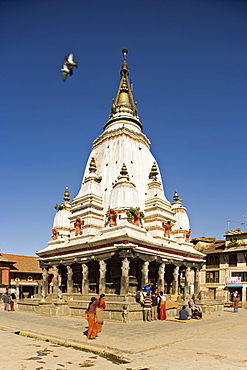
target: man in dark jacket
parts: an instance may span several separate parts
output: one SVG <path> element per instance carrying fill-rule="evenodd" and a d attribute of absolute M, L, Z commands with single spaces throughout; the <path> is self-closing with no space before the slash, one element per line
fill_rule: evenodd
<path fill-rule="evenodd" d="M 9 294 L 8 296 L 8 292 L 7 292 L 2 296 L 2 300 L 4 304 L 4 309 L 5 311 L 9 311 L 9 307 L 10 299 L 11 301 Z"/>

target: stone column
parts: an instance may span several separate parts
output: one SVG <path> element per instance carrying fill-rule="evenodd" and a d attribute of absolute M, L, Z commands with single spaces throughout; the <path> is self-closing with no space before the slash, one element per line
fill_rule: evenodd
<path fill-rule="evenodd" d="M 82 264 L 82 294 L 88 294 L 89 290 L 89 286 L 88 273 L 88 266 L 86 264 Z"/>
<path fill-rule="evenodd" d="M 99 263 L 100 269 L 99 286 L 99 293 L 101 294 L 103 293 L 104 295 L 106 288 L 106 267 L 107 265 L 105 261 L 104 260 L 100 260 Z"/>
<path fill-rule="evenodd" d="M 71 294 L 72 292 L 73 294 L 73 270 L 71 266 L 67 265 L 67 293 Z"/>
<path fill-rule="evenodd" d="M 59 292 L 59 287 L 58 274 L 58 270 L 57 266 L 53 266 L 53 272 L 54 280 L 53 293 L 58 294 Z"/>
<path fill-rule="evenodd" d="M 149 265 L 149 262 L 147 261 L 143 263 L 142 268 L 142 272 L 141 287 L 142 287 L 148 283 L 148 277 L 149 267 L 148 269 Z"/>
<path fill-rule="evenodd" d="M 199 276 L 200 272 L 199 269 L 195 269 L 194 274 L 194 292 L 195 296 L 199 296 L 198 295 L 200 291 Z"/>
<path fill-rule="evenodd" d="M 164 293 L 164 287 L 165 281 L 164 277 L 165 271 L 165 263 L 163 263 L 159 266 L 158 277 L 158 289 L 159 293 L 160 291 Z"/>
<path fill-rule="evenodd" d="M 120 285 L 120 295 L 124 295 L 128 293 L 129 287 L 129 261 L 126 256 L 122 261 L 122 268 L 121 266 L 122 273 Z"/>
<path fill-rule="evenodd" d="M 189 297 L 189 293 L 190 277 L 190 269 L 188 266 L 186 269 L 185 276 L 185 281 L 184 294 L 184 298 L 186 301 Z"/>
<path fill-rule="evenodd" d="M 174 269 L 173 275 L 172 290 L 172 294 L 177 295 L 178 295 L 179 291 L 178 282 L 179 267 L 177 265 Z"/>
<path fill-rule="evenodd" d="M 45 298 L 47 297 L 48 291 L 48 272 L 46 268 L 43 268 L 42 277 L 42 297 Z"/>

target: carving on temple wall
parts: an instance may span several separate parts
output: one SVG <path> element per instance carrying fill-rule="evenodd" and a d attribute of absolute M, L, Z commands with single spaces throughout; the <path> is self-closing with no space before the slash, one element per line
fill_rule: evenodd
<path fill-rule="evenodd" d="M 72 270 L 71 266 L 67 265 L 67 275 L 68 279 L 71 279 L 73 274 L 73 268 Z"/>
<path fill-rule="evenodd" d="M 112 227 L 117 226 L 117 214 L 115 210 L 114 209 L 110 209 L 109 212 L 109 226 Z"/>
<path fill-rule="evenodd" d="M 88 266 L 86 264 L 82 264 L 83 279 L 86 280 L 88 277 Z"/>
<path fill-rule="evenodd" d="M 190 237 L 192 232 L 191 229 L 187 231 L 185 235 L 186 237 L 186 242 L 189 242 L 190 241 Z"/>
<path fill-rule="evenodd" d="M 129 268 L 129 263 L 130 263 L 128 259 L 127 258 L 127 257 L 123 259 L 122 262 L 122 268 L 121 266 L 122 271 L 122 275 L 126 276 L 127 274 L 128 276 Z"/>
<path fill-rule="evenodd" d="M 82 222 L 80 217 L 77 217 L 76 220 L 75 224 L 74 222 L 75 229 L 75 233 L 76 237 L 78 235 L 82 235 L 82 229 L 81 231 L 82 226 Z"/>
<path fill-rule="evenodd" d="M 42 273 L 42 277 L 44 281 L 48 279 L 48 272 L 46 268 L 44 268 Z"/>
<path fill-rule="evenodd" d="M 190 268 L 188 268 L 190 267 L 186 268 L 185 276 L 187 283 L 188 284 L 190 280 L 191 272 Z"/>
<path fill-rule="evenodd" d="M 171 221 L 167 221 L 165 225 L 164 226 L 164 236 L 170 238 L 171 233 L 171 229 L 174 224 L 171 223 Z"/>
<path fill-rule="evenodd" d="M 54 240 L 58 239 L 58 234 L 59 236 L 58 230 L 55 228 L 53 228 L 52 231 L 52 239 Z"/>
<path fill-rule="evenodd" d="M 104 260 L 100 260 L 99 262 L 100 270 L 100 276 L 105 276 L 106 270 L 106 262 Z"/>
<path fill-rule="evenodd" d="M 165 263 L 162 263 L 159 267 L 159 276 L 160 276 L 164 277 L 165 271 Z"/>
<path fill-rule="evenodd" d="M 178 279 L 179 267 L 178 266 L 174 268 L 173 276 L 174 280 L 174 281 L 178 281 Z"/>

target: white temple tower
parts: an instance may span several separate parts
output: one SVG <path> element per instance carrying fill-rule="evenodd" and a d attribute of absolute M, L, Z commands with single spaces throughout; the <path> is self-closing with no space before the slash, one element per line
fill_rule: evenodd
<path fill-rule="evenodd" d="M 167 293 L 178 293 L 180 271 L 188 269 L 199 271 L 204 255 L 195 250 L 189 240 L 188 234 L 190 227 L 187 214 L 176 192 L 172 205 L 166 198 L 158 164 L 150 150 L 150 142 L 142 131 L 142 126 L 128 78 L 129 72 L 126 57 L 128 50 L 123 48 L 123 61 L 120 72 L 120 82 L 116 97 L 113 101 L 110 114 L 104 126 L 103 132 L 94 142 L 87 163 L 79 192 L 70 204 L 66 203 L 66 218 L 60 225 L 56 214 L 53 227 L 59 229 L 59 237 L 48 242 L 48 247 L 37 252 L 42 268 L 47 271 L 53 265 L 62 275 L 62 292 L 73 291 L 77 286 L 78 292 L 85 293 L 97 291 L 113 294 L 126 294 L 129 290 L 133 292 L 148 280 L 154 289 L 163 290 Z M 73 271 L 73 279 L 77 281 L 76 285 L 67 278 L 68 271 Z M 64 224 L 67 230 L 69 224 L 70 233 L 64 233 L 65 237 L 61 238 Z M 64 212 L 63 208 L 57 212 Z"/>

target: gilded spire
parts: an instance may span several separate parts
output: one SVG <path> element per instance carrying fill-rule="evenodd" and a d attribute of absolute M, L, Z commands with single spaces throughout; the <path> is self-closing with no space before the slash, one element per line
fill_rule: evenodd
<path fill-rule="evenodd" d="M 157 178 L 158 172 L 156 163 L 154 162 L 152 166 L 151 171 L 149 174 L 149 179 L 157 180 Z"/>
<path fill-rule="evenodd" d="M 123 176 L 128 176 L 128 173 L 127 168 L 124 162 L 123 165 L 121 169 L 120 174 Z"/>
<path fill-rule="evenodd" d="M 183 199 L 180 199 L 178 193 L 177 189 L 176 191 L 175 189 L 173 199 L 173 203 L 171 204 L 180 203 L 181 203 Z"/>
<path fill-rule="evenodd" d="M 138 118 L 138 113 L 135 101 L 134 100 L 132 90 L 128 79 L 129 71 L 127 63 L 127 59 L 126 57 L 128 52 L 127 48 L 122 50 L 123 56 L 123 61 L 122 66 L 120 72 L 121 77 L 120 82 L 119 88 L 117 93 L 116 98 L 113 102 L 111 108 L 112 114 L 127 109 L 133 114 L 133 116 Z"/>
<path fill-rule="evenodd" d="M 91 173 L 96 173 L 96 164 L 95 159 L 93 156 L 90 162 L 89 168 L 89 172 Z"/>
<path fill-rule="evenodd" d="M 70 200 L 70 194 L 68 190 L 68 187 L 65 188 L 64 198 L 64 202 L 69 202 Z"/>

